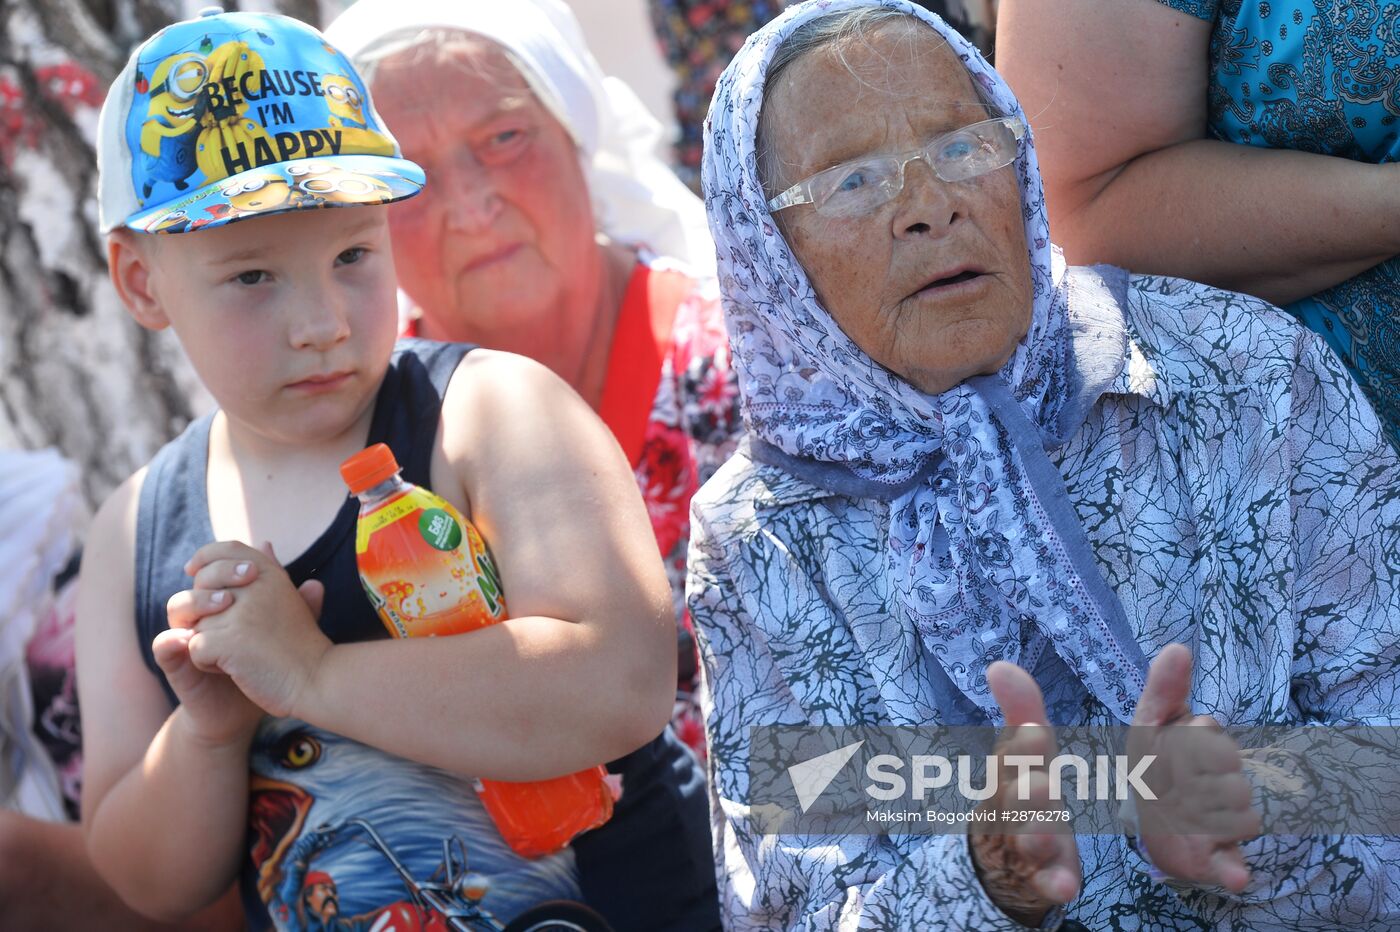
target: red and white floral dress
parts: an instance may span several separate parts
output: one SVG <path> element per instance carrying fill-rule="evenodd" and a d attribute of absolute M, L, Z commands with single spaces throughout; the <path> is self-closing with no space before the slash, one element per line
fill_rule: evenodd
<path fill-rule="evenodd" d="M 717 288 L 713 282 L 694 278 L 679 262 L 642 253 L 631 274 L 615 326 L 598 413 L 613 432 L 631 464 L 646 505 L 671 588 L 680 631 L 681 673 L 673 727 L 682 740 L 704 757 L 704 728 L 694 696 L 699 680 L 693 638 L 684 600 L 691 497 L 733 452 L 741 430 L 737 388 Z M 404 336 L 414 335 L 416 320 L 404 327 Z"/>

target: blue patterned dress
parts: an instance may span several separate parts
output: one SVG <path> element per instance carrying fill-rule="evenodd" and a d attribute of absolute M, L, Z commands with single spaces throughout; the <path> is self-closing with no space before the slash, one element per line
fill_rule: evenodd
<path fill-rule="evenodd" d="M 1214 24 L 1210 44 L 1209 131 L 1223 141 L 1324 154 L 1375 164 L 1394 162 L 1400 157 L 1400 6 L 1390 0 L 1158 0 L 1178 10 Z M 1393 258 L 1334 287 L 1288 306 L 1287 310 L 1324 338 L 1347 364 L 1380 415 L 1390 441 L 1400 449 L 1400 258 Z"/>
<path fill-rule="evenodd" d="M 1124 311 L 1129 339 L 1119 372 L 1073 438 L 1052 453 L 1102 573 L 1126 612 L 1132 637 L 1149 658 L 1171 641 L 1192 647 L 1197 671 L 1191 697 L 1194 710 L 1234 724 L 1400 723 L 1400 463 L 1352 380 L 1318 338 L 1256 299 L 1174 279 L 1134 276 Z M 949 688 L 958 657 L 938 657 L 884 570 L 889 502 L 846 495 L 754 458 L 743 448 L 693 500 L 690 600 L 709 686 L 710 792 L 724 917 L 727 929 L 1019 930 L 989 901 L 976 878 L 964 835 L 763 836 L 747 813 L 750 725 L 987 724 L 975 696 Z M 1254 877 L 1243 894 L 1154 881 L 1134 839 L 1126 836 L 1079 836 L 1085 885 L 1069 914 L 1092 930 L 1230 929 L 1239 932 L 1400 928 L 1400 843 L 1375 836 L 1262 837 L 1242 846 Z M 1051 721 L 1066 726 L 1121 722 L 1070 670 L 1084 649 L 1069 641 L 1024 658 L 1044 691 Z"/>

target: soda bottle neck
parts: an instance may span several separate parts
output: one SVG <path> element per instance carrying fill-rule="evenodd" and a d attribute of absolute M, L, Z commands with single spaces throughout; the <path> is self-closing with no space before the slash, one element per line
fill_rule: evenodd
<path fill-rule="evenodd" d="M 362 491 L 357 496 L 363 505 L 371 505 L 404 491 L 408 488 L 408 483 L 396 472 L 392 477 Z"/>

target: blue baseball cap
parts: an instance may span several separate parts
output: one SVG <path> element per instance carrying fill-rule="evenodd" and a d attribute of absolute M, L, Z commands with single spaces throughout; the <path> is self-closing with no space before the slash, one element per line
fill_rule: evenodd
<path fill-rule="evenodd" d="M 193 19 L 166 26 L 137 48 L 109 91 L 98 124 L 99 212 L 102 232 L 124 226 L 141 233 L 179 233 L 290 210 L 388 203 L 416 195 L 426 181 L 421 167 L 401 157 L 401 150 L 374 110 L 367 88 L 350 62 L 315 29 L 286 15 L 226 12 L 212 6 Z"/>

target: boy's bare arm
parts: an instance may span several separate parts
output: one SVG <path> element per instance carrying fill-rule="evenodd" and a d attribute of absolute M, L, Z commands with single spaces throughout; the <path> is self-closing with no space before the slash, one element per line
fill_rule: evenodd
<path fill-rule="evenodd" d="M 140 655 L 134 619 L 134 543 L 136 510 L 143 473 L 139 473 L 116 491 L 95 517 L 87 543 L 77 605 L 77 678 L 84 721 L 84 773 L 83 820 L 87 849 L 98 872 L 130 906 L 147 915 L 166 920 L 185 917 L 217 899 L 234 882 L 245 828 L 247 780 L 246 752 L 252 729 L 221 745 L 193 728 L 184 708 L 174 711 Z"/>
<path fill-rule="evenodd" d="M 507 354 L 476 351 L 464 360 L 447 393 L 433 475 L 434 489 L 470 512 L 497 560 L 512 620 L 462 637 L 329 645 L 288 580 L 264 554 L 233 542 L 206 547 L 196 562 L 214 576 L 243 560 L 258 563 L 255 582 L 229 592 L 233 604 L 199 623 L 212 662 L 229 671 L 249 695 L 272 714 L 287 714 L 393 753 L 461 773 L 500 779 L 534 779 L 557 775 L 622 756 L 660 733 L 673 707 L 676 659 L 670 598 L 650 525 L 631 472 L 611 434 L 577 395 L 541 365 Z"/>
<path fill-rule="evenodd" d="M 466 506 L 495 556 L 512 621 L 459 638 L 344 646 L 329 654 L 308 695 L 308 709 L 333 718 L 328 727 L 359 728 L 363 739 L 413 757 L 439 756 L 441 765 L 487 777 L 522 779 L 550 776 L 620 756 L 659 734 L 670 716 L 675 694 L 675 618 L 655 539 L 631 470 L 610 432 L 583 400 L 544 366 L 518 356 L 477 350 L 465 357 L 445 395 L 433 485 Z M 382 709 L 379 721 L 352 722 L 367 709 Z"/>

